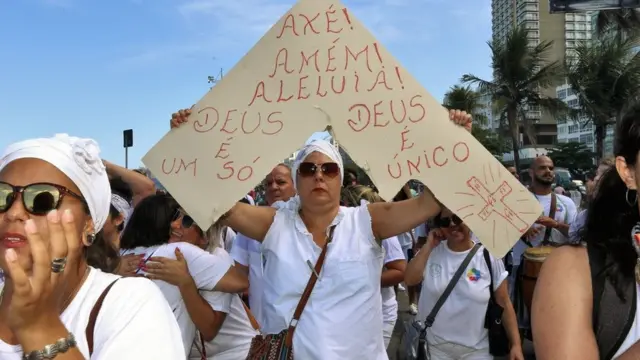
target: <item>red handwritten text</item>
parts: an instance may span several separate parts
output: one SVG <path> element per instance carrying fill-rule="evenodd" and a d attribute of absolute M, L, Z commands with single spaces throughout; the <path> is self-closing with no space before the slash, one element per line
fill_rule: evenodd
<path fill-rule="evenodd" d="M 374 127 L 386 127 L 393 121 L 398 124 L 402 124 L 406 120 L 412 123 L 416 123 L 425 119 L 426 115 L 426 107 L 422 104 L 423 99 L 421 95 L 416 95 L 407 101 L 402 100 L 396 101 L 392 100 L 386 101 L 379 101 L 373 104 L 367 104 L 361 103 L 352 105 L 348 110 L 355 116 L 347 120 L 348 125 L 353 131 L 358 132 L 364 131 L 372 122 Z"/>
<path fill-rule="evenodd" d="M 342 45 L 338 43 L 341 38 L 336 38 L 330 47 L 325 50 L 302 51 L 298 54 L 291 54 L 288 48 L 284 47 L 278 50 L 274 61 L 274 66 L 269 76 L 271 78 L 281 75 L 291 74 L 295 72 L 301 74 L 307 70 L 315 71 L 317 73 L 330 72 L 334 72 L 340 68 L 342 70 L 357 69 L 359 64 L 365 66 L 369 72 L 373 72 L 372 65 L 372 59 L 377 60 L 381 65 L 383 61 L 377 43 L 369 44 L 357 49 L 353 49 L 347 44 Z M 399 77 L 399 69 L 398 73 L 394 73 L 394 76 Z"/>
<path fill-rule="evenodd" d="M 463 142 L 458 142 L 447 148 L 441 144 L 430 149 L 425 149 L 422 154 L 411 155 L 413 158 L 408 158 L 404 161 L 399 159 L 401 153 L 395 154 L 394 159 L 395 163 L 389 164 L 387 167 L 388 173 L 393 179 L 397 179 L 405 177 L 417 176 L 423 171 L 433 168 L 440 168 L 451 162 L 464 163 L 469 159 L 470 154 L 468 145 Z"/>
<path fill-rule="evenodd" d="M 268 135 L 274 135 L 280 132 L 285 127 L 282 118 L 282 113 L 278 111 L 274 111 L 266 115 L 260 112 L 251 113 L 247 110 L 242 111 L 235 109 L 227 110 L 223 113 L 225 117 L 221 119 L 221 113 L 217 108 L 211 107 L 206 107 L 198 111 L 198 114 L 205 113 L 204 119 L 199 119 L 193 123 L 194 130 L 201 133 L 210 132 L 221 122 L 219 131 L 227 134 L 244 134 L 248 135 L 257 132 L 259 128 L 261 134 Z"/>
<path fill-rule="evenodd" d="M 174 174 L 188 173 L 194 177 L 197 175 L 197 163 L 198 159 L 196 158 L 191 161 L 186 161 L 181 158 L 173 158 L 169 159 L 165 158 L 162 162 L 161 167 L 163 173 L 167 175 Z"/>
<path fill-rule="evenodd" d="M 247 165 L 239 166 L 232 161 L 228 161 L 223 164 L 222 168 L 226 173 L 222 175 L 219 171 L 216 176 L 221 180 L 235 179 L 242 182 L 246 181 L 252 177 L 254 172 L 252 165 Z M 251 162 L 254 164 L 260 159 L 260 155 Z"/>
<path fill-rule="evenodd" d="M 283 24 L 276 38 L 279 39 L 286 35 L 294 36 L 315 35 L 325 33 L 340 34 L 345 28 L 338 23 L 342 20 L 352 29 L 351 22 L 347 9 L 342 9 L 342 14 L 338 14 L 332 4 L 326 11 L 313 14 L 288 14 L 285 19 Z"/>

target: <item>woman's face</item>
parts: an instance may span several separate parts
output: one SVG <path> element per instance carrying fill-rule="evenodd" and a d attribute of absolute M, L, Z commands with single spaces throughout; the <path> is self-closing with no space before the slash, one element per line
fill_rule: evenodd
<path fill-rule="evenodd" d="M 265 179 L 265 192 L 266 200 L 269 206 L 278 201 L 286 201 L 295 195 L 295 190 L 290 170 L 286 166 L 280 165 L 275 167 L 269 175 Z"/>
<path fill-rule="evenodd" d="M 0 196 L 0 203 L 13 199 L 11 206 L 7 209 L 0 209 L 0 267 L 6 272 L 5 253 L 10 247 L 16 251 L 19 263 L 26 271 L 30 272 L 32 268 L 32 259 L 24 228 L 26 220 L 33 219 L 44 241 L 48 243 L 49 238 L 46 215 L 33 215 L 27 210 L 39 199 L 46 199 L 46 203 L 35 204 L 43 209 L 47 208 L 56 197 L 48 194 L 35 192 L 35 187 L 27 197 L 27 208 L 25 208 L 23 194 L 16 194 L 8 189 L 2 189 Z M 38 183 L 47 183 L 54 184 L 75 194 L 80 195 L 80 191 L 72 181 L 63 173 L 49 163 L 38 159 L 20 159 L 12 162 L 0 171 L 0 182 L 7 183 L 13 186 L 23 187 Z M 61 214 L 67 209 L 71 211 L 74 217 L 79 239 L 85 239 L 83 235 L 93 232 L 93 222 L 85 210 L 85 204 L 79 199 L 63 191 L 59 191 L 62 196 L 57 209 Z"/>
<path fill-rule="evenodd" d="M 313 152 L 299 165 L 297 176 L 298 193 L 303 203 L 320 205 L 330 203 L 340 204 L 340 193 L 342 182 L 340 175 L 340 169 L 337 163 L 322 153 L 318 152 Z"/>
<path fill-rule="evenodd" d="M 202 231 L 200 229 L 195 223 L 192 218 L 181 210 L 178 210 L 171 224 L 171 230 L 169 243 L 182 242 L 186 242 L 201 247 L 206 246 L 206 241 L 202 235 Z"/>
<path fill-rule="evenodd" d="M 461 219 L 454 214 L 448 209 L 444 208 L 438 220 L 438 224 L 447 240 L 450 242 L 461 243 L 459 242 L 467 241 L 470 237 L 470 229 L 463 223 Z"/>

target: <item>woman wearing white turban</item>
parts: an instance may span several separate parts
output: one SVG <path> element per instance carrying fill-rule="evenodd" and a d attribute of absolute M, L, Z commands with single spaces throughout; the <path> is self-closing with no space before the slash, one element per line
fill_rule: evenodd
<path fill-rule="evenodd" d="M 340 207 L 340 196 L 344 169 L 338 149 L 326 141 L 315 141 L 305 146 L 296 157 L 292 173 L 298 196 L 291 199 L 281 208 L 259 207 L 238 203 L 220 221 L 247 236 L 262 242 L 264 259 L 262 313 L 262 332 L 266 334 L 278 334 L 287 329 L 293 330 L 293 352 L 296 359 L 312 360 L 339 359 L 345 360 L 356 359 L 380 360 L 387 359 L 382 333 L 381 275 L 383 260 L 381 240 L 407 232 L 440 212 L 440 207 L 432 194 L 426 190 L 421 196 L 401 202 L 368 204 L 352 208 Z M 293 318 L 294 311 L 309 279 L 313 273 L 320 275 L 299 320 Z M 470 129 L 471 117 L 464 112 L 451 111 L 451 120 Z M 182 110 L 172 116 L 171 126 L 175 127 L 188 121 L 190 110 Z M 323 267 L 319 272 L 312 269 L 322 253 L 326 255 Z"/>
<path fill-rule="evenodd" d="M 162 294 L 152 282 L 142 278 L 123 278 L 102 272 L 87 265 L 86 259 L 108 216 L 112 197 L 106 172 L 99 155 L 99 147 L 93 140 L 76 138 L 63 134 L 52 138 L 29 140 L 10 145 L 0 159 L 0 267 L 6 276 L 4 291 L 0 298 L 0 359 L 8 360 L 31 359 L 127 359 L 136 358 L 173 360 L 183 357 L 184 351 L 175 319 Z"/>

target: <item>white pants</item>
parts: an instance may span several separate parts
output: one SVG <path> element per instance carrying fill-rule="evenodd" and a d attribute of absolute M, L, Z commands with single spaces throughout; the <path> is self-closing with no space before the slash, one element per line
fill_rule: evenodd
<path fill-rule="evenodd" d="M 449 343 L 444 344 L 434 345 L 429 345 L 430 360 L 492 360 L 495 358 L 489 353 L 489 349 L 480 349 L 478 350 L 455 344 Z"/>
<path fill-rule="evenodd" d="M 429 341 L 429 350 L 430 360 L 493 360 L 494 358 L 489 352 L 489 348 L 481 349 L 476 349 L 461 345 L 449 342 L 440 337 L 434 335 L 429 332 L 427 334 L 427 341 Z"/>
<path fill-rule="evenodd" d="M 388 347 L 395 327 L 396 320 L 391 320 L 393 321 L 387 321 L 383 322 L 383 335 L 385 347 L 386 348 Z"/>

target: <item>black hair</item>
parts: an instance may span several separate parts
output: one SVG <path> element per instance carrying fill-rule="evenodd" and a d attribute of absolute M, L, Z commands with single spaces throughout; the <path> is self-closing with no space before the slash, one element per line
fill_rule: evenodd
<path fill-rule="evenodd" d="M 410 199 L 402 187 L 398 193 L 397 193 L 393 199 L 393 203 L 394 202 L 407 200 Z"/>
<path fill-rule="evenodd" d="M 171 222 L 175 214 L 179 207 L 178 203 L 169 195 L 159 194 L 145 197 L 134 209 L 121 236 L 120 245 L 120 249 L 133 249 L 137 247 L 149 247 L 169 242 Z"/>
<path fill-rule="evenodd" d="M 610 167 L 599 180 L 593 197 L 589 203 L 585 225 L 580 233 L 581 240 L 604 256 L 605 264 L 604 276 L 610 280 L 620 298 L 624 300 L 623 289 L 635 280 L 634 270 L 638 256 L 632 244 L 631 233 L 632 229 L 640 220 L 640 215 L 636 201 L 637 197 L 636 191 L 629 190 L 614 167 Z M 619 124 L 614 149 L 614 155 L 623 157 L 630 168 L 635 169 L 640 149 L 640 107 L 636 107 L 625 116 Z"/>

